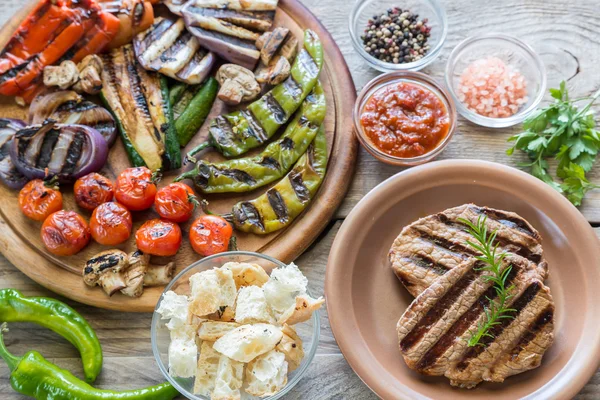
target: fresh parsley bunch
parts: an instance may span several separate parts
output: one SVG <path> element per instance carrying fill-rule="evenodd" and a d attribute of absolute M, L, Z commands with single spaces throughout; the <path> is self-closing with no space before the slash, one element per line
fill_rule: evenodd
<path fill-rule="evenodd" d="M 539 110 L 525 120 L 523 125 L 524 131 L 509 138 L 509 142 L 514 142 L 514 146 L 507 150 L 507 155 L 512 155 L 516 149 L 526 152 L 532 162 L 519 165 L 523 167 L 529 167 L 533 175 L 545 182 L 564 195 L 576 206 L 580 206 L 583 198 L 589 190 L 600 187 L 589 182 L 586 177 L 586 173 L 590 171 L 596 159 L 600 146 L 600 132 L 596 128 L 595 118 L 591 106 L 600 95 L 600 90 L 591 97 L 575 99 L 570 99 L 565 81 L 560 83 L 560 89 L 550 89 L 550 93 L 555 100 L 553 104 Z M 555 158 L 558 162 L 556 176 L 561 179 L 562 183 L 554 179 L 549 172 L 548 158 Z M 581 109 L 577 108 L 576 102 L 588 100 L 587 104 Z"/>

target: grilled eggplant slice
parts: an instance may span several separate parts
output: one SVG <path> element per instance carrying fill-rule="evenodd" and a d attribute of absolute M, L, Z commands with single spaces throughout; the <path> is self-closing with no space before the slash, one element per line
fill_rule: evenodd
<path fill-rule="evenodd" d="M 38 96 L 37 96 L 32 103 L 29 110 L 28 119 L 30 124 L 42 124 L 46 119 L 50 118 L 59 123 L 85 125 L 95 129 L 100 132 L 110 147 L 116 139 L 117 133 L 117 129 L 115 121 L 112 115 L 104 108 L 89 101 L 84 100 L 82 96 L 72 91 L 60 91 Z"/>
<path fill-rule="evenodd" d="M 198 39 L 186 31 L 183 19 L 174 21 L 160 17 L 155 19 L 153 25 L 147 30 L 137 35 L 134 39 L 133 44 L 137 59 L 145 69 L 159 72 L 172 78 L 188 84 L 198 84 L 205 80 L 217 59 L 213 54 L 201 48 Z"/>
<path fill-rule="evenodd" d="M 29 179 L 19 172 L 15 167 L 10 156 L 10 149 L 15 133 L 26 125 L 22 120 L 2 118 L 0 121 L 0 180 L 7 186 L 12 189 L 20 189 L 27 183 Z"/>
<path fill-rule="evenodd" d="M 272 25 L 278 1 L 259 1 L 255 2 L 218 0 L 191 0 L 181 10 L 182 14 L 189 32 L 198 37 L 203 45 L 223 58 L 231 62 L 253 70 L 261 54 L 255 44 L 261 33 L 267 31 Z"/>
<path fill-rule="evenodd" d="M 133 166 L 146 166 L 154 171 L 159 170 L 165 171 L 179 168 L 181 164 L 181 157 L 175 132 L 166 79 L 153 72 L 148 72 L 137 62 L 131 45 L 127 45 L 103 55 L 104 69 L 102 76 L 103 80 L 102 98 L 114 115 L 127 151 Z"/>

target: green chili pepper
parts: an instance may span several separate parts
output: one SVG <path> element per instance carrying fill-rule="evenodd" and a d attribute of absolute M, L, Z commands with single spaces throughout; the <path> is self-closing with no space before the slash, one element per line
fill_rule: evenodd
<path fill-rule="evenodd" d="M 210 137 L 208 141 L 201 144 L 189 153 L 193 155 L 207 147 L 214 147 L 226 157 L 236 157 L 264 143 L 276 133 L 278 129 L 288 121 L 317 83 L 319 74 L 323 65 L 323 52 L 322 45 L 316 33 L 310 30 L 306 30 L 304 36 L 304 47 L 297 56 L 291 69 L 291 75 L 282 83 L 275 87 L 261 98 L 248 106 L 246 110 L 236 111 L 226 115 L 221 115 L 211 122 L 209 129 Z"/>
<path fill-rule="evenodd" d="M 316 193 L 322 182 L 325 175 L 328 160 L 326 139 L 324 127 L 322 126 L 306 153 L 301 157 L 287 176 L 264 194 L 253 200 L 240 202 L 234 205 L 231 214 L 222 216 L 233 224 L 237 230 L 257 234 L 267 234 L 281 229 L 291 224 L 294 219 L 304 211 Z"/>
<path fill-rule="evenodd" d="M 15 391 L 35 398 L 39 400 L 100 400 L 104 399 L 117 400 L 143 400 L 147 399 L 168 400 L 174 398 L 178 393 L 170 384 L 166 383 L 143 389 L 119 392 L 107 390 L 97 390 L 74 376 L 68 371 L 64 370 L 49 362 L 36 351 L 29 351 L 22 357 L 17 357 L 9 353 L 3 341 L 3 333 L 7 330 L 5 323 L 0 330 L 0 355 L 7 364 L 11 371 L 10 380 L 11 385 Z"/>
<path fill-rule="evenodd" d="M 7 329 L 4 323 L 0 329 L 0 356 L 7 364 L 11 372 L 10 377 L 10 384 L 15 391 L 39 400 L 169 400 L 178 395 L 177 390 L 167 383 L 162 384 L 142 389 L 119 392 L 108 390 L 99 390 L 80 380 L 69 372 L 47 361 L 42 355 L 35 351 L 29 351 L 22 357 L 17 357 L 9 353 L 4 343 L 3 334 Z"/>
<path fill-rule="evenodd" d="M 94 382 L 102 367 L 103 356 L 100 343 L 93 329 L 83 317 L 69 306 L 57 300 L 43 297 L 25 297 L 18 290 L 10 289 L 1 289 L 0 294 L 0 322 L 32 322 L 49 329 L 64 337 L 80 351 L 85 375 L 88 382 Z"/>
<path fill-rule="evenodd" d="M 263 152 L 254 157 L 235 159 L 222 162 L 212 163 L 205 161 L 199 161 L 194 169 L 179 176 L 176 181 L 191 178 L 198 189 L 205 193 L 247 192 L 275 181 L 283 176 L 306 151 L 324 120 L 326 113 L 326 99 L 322 86 L 318 83 L 310 94 L 305 100 L 301 108 L 280 139 L 268 145 Z"/>

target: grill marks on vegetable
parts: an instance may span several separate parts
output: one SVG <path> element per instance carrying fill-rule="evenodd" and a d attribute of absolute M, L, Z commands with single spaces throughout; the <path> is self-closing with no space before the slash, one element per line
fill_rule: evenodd
<path fill-rule="evenodd" d="M 498 229 L 496 243 L 499 245 L 499 252 L 503 251 L 521 257 L 528 265 L 528 269 L 537 269 L 541 279 L 545 279 L 547 272 L 547 263 L 543 260 L 540 236 L 532 226 L 516 214 L 494 209 L 472 205 L 465 205 L 446 210 L 440 213 L 426 217 L 406 227 L 398 237 L 390 251 L 390 259 L 393 269 L 412 295 L 416 296 L 432 284 L 435 279 L 462 262 L 477 256 L 478 252 L 467 245 L 466 240 L 473 240 L 463 223 L 457 220 L 464 218 L 475 221 L 481 213 L 488 217 L 486 224 L 490 233 Z M 430 262 L 425 263 L 414 260 L 415 255 L 428 257 Z M 430 267 L 436 265 L 446 267 L 442 269 Z"/>

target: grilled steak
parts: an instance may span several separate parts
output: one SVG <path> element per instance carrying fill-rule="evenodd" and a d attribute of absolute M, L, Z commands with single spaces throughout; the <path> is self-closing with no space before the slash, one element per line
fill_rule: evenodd
<path fill-rule="evenodd" d="M 447 376 L 453 386 L 472 388 L 482 381 L 501 382 L 507 377 L 538 367 L 545 352 L 553 342 L 553 319 L 554 307 L 550 291 L 543 283 L 537 270 L 531 268 L 530 261 L 518 255 L 511 254 L 506 257 L 502 269 L 512 265 L 506 286 L 514 285 L 508 307 L 515 310 L 505 314 L 514 318 L 502 318 L 490 330 L 492 337 L 484 336 L 476 346 L 468 347 L 468 341 L 486 317 L 484 310 L 497 298 L 493 285 L 483 277 L 490 272 L 480 270 L 481 262 L 469 257 L 461 263 L 454 262 L 451 269 L 437 279 L 415 299 L 400 319 L 397 326 L 400 349 L 405 361 L 410 368 L 427 375 Z M 432 221 L 435 216 L 420 221 Z M 474 210 L 474 205 L 466 207 Z"/>
<path fill-rule="evenodd" d="M 392 267 L 396 275 L 412 295 L 416 297 L 434 282 L 438 278 L 466 261 L 473 260 L 478 253 L 466 244 L 467 239 L 473 241 L 464 224 L 458 221 L 460 217 L 476 223 L 480 215 L 487 216 L 486 224 L 489 232 L 497 231 L 497 241 L 500 252 L 504 251 L 516 257 L 523 268 L 537 271 L 537 278 L 543 282 L 547 276 L 547 262 L 543 259 L 540 235 L 528 222 L 515 213 L 469 204 L 457 207 L 420 219 L 404 228 L 393 244 L 389 254 Z"/>

